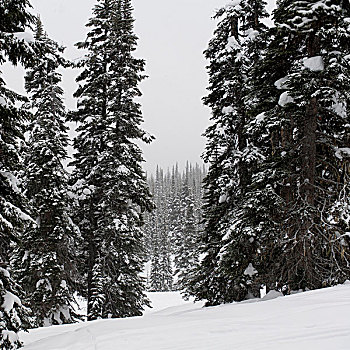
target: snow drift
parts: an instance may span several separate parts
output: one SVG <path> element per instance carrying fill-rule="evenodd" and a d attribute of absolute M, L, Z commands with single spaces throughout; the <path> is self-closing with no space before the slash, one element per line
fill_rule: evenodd
<path fill-rule="evenodd" d="M 237 350 L 296 350 L 350 350 L 350 283 L 341 286 L 262 301 L 251 301 L 208 308 L 203 308 L 201 303 L 183 302 L 177 293 L 155 293 L 151 295 L 156 309 L 146 311 L 145 316 L 136 318 L 96 321 L 66 326 L 56 326 L 44 329 L 33 330 L 28 334 L 20 334 L 25 343 L 24 350 L 113 350 L 117 349 L 132 350 L 190 350 L 194 349 Z M 163 308 L 166 304 L 172 307 Z"/>

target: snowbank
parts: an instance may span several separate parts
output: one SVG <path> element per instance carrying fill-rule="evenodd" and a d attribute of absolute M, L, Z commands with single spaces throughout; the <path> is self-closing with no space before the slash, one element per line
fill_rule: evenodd
<path fill-rule="evenodd" d="M 308 350 L 350 350 L 350 284 L 342 286 L 288 296 L 262 302 L 257 302 L 225 305 L 202 309 L 202 305 L 182 301 L 177 293 L 157 293 L 150 296 L 159 304 L 155 311 L 147 314 L 143 317 L 117 320 L 104 320 L 66 326 L 59 326 L 30 331 L 30 333 L 21 335 L 26 344 L 23 350 L 113 350 L 117 349 L 132 350 L 184 350 L 188 349 L 209 350 L 266 350 L 293 350 L 297 349 Z M 161 310 L 157 309 L 166 305 L 168 299 L 172 307 Z"/>

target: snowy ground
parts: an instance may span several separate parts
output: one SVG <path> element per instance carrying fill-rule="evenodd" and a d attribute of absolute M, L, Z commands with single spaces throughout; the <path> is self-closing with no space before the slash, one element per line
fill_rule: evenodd
<path fill-rule="evenodd" d="M 178 293 L 154 293 L 150 295 L 154 304 L 154 310 L 147 310 L 144 317 L 115 320 L 104 320 L 65 326 L 57 326 L 44 329 L 34 330 L 21 336 L 25 343 L 24 350 L 114 350 L 118 349 L 129 350 L 205 350 L 267 350 L 350 350 L 350 283 L 346 284 L 332 288 L 303 293 L 271 300 L 247 302 L 202 309 L 202 305 L 183 301 Z"/>

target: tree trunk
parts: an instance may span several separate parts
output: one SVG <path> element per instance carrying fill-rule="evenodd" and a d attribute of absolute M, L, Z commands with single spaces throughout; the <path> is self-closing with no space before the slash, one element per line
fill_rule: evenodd
<path fill-rule="evenodd" d="M 95 216 L 95 209 L 92 203 L 93 199 L 91 199 L 89 217 L 90 227 L 90 231 L 88 234 L 88 265 L 87 288 L 87 320 L 90 321 L 94 319 L 91 316 L 91 305 L 92 297 L 93 275 L 93 270 L 95 265 L 96 259 L 96 253 L 97 249 L 95 241 L 95 230 L 97 227 Z"/>
<path fill-rule="evenodd" d="M 313 284 L 315 277 L 313 272 L 314 266 L 311 249 L 310 232 L 315 219 L 314 214 L 315 198 L 316 160 L 316 141 L 317 117 L 319 112 L 317 97 L 311 97 L 311 98 L 306 108 L 304 117 L 302 121 L 303 134 L 301 156 L 302 175 L 300 192 L 302 203 L 301 203 L 303 212 L 301 218 L 297 246 L 297 250 L 298 260 L 303 262 L 299 269 L 298 274 L 302 273 L 303 275 L 300 288 L 304 288 L 304 282 Z M 307 43 L 307 48 L 309 57 L 313 57 L 319 54 L 320 50 L 320 42 L 319 38 L 313 31 L 309 37 Z M 299 281 L 301 276 L 298 277 Z"/>

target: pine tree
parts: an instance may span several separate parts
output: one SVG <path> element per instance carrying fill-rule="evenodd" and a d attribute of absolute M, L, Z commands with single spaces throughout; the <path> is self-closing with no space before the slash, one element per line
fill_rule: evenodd
<path fill-rule="evenodd" d="M 280 1 L 274 15 L 276 27 L 269 31 L 270 41 L 259 64 L 253 71 L 254 84 L 252 94 L 254 103 L 251 109 L 252 118 L 247 128 L 248 138 L 260 155 L 260 160 L 255 163 L 251 185 L 247 194 L 251 200 L 250 206 L 253 210 L 249 225 L 259 232 L 261 257 L 259 272 L 261 283 L 272 289 L 276 288 L 287 293 L 294 289 L 316 288 L 342 282 L 348 274 L 348 244 L 343 235 L 348 231 L 346 221 L 348 207 L 344 195 L 348 188 L 347 177 L 348 161 L 346 150 L 349 144 L 347 127 L 348 79 L 349 74 L 345 57 L 348 53 L 347 39 L 348 35 L 345 23 L 346 9 L 340 7 L 341 3 L 328 1 L 312 2 Z M 339 207 L 342 200 L 344 210 L 338 211 L 335 218 L 332 213 L 334 206 Z"/>
<path fill-rule="evenodd" d="M 200 299 L 207 299 L 207 304 L 212 305 L 227 302 L 242 300 L 249 296 L 258 296 L 260 288 L 252 288 L 251 276 L 246 275 L 248 266 L 256 259 L 257 247 L 255 234 L 245 225 L 249 207 L 246 203 L 246 193 L 251 177 L 250 169 L 252 161 L 257 157 L 255 148 L 250 148 L 245 128 L 248 122 L 250 102 L 246 101 L 249 91 L 249 75 L 259 57 L 261 48 L 258 42 L 266 28 L 261 21 L 267 15 L 264 1 L 242 1 L 229 5 L 219 10 L 215 17 L 221 20 L 205 53 L 210 62 L 209 69 L 210 83 L 208 96 L 203 100 L 212 110 L 212 124 L 205 133 L 208 141 L 204 156 L 205 161 L 210 164 L 209 172 L 204 182 L 206 191 L 205 195 L 204 214 L 205 229 L 202 238 L 202 252 L 204 256 L 199 269 L 192 275 L 192 281 L 188 287 L 188 293 L 193 294 Z"/>
<path fill-rule="evenodd" d="M 284 27 L 287 35 L 295 40 L 298 54 L 293 57 L 286 79 L 284 92 L 280 95 L 278 103 L 281 111 L 288 110 L 290 123 L 294 125 L 293 136 L 294 155 L 293 166 L 293 198 L 286 201 L 287 223 L 287 232 L 282 233 L 288 237 L 284 242 L 283 250 L 286 263 L 281 270 L 281 285 L 288 291 L 295 289 L 316 288 L 342 282 L 349 276 L 349 242 L 343 239 L 348 229 L 342 220 L 329 214 L 333 207 L 338 204 L 340 192 L 348 186 L 347 182 L 349 162 L 349 155 L 347 151 L 349 144 L 349 118 L 348 114 L 350 73 L 347 58 L 350 48 L 348 43 L 349 33 L 346 19 L 349 15 L 349 9 L 345 7 L 346 3 L 342 1 L 324 1 L 319 2 L 315 1 L 289 2 L 281 3 L 279 9 L 284 12 L 285 16 L 276 16 L 277 27 Z M 286 98 L 290 103 L 284 104 Z"/>
<path fill-rule="evenodd" d="M 285 35 L 285 29 L 273 27 L 262 33 L 261 41 L 266 45 L 261 48 L 261 55 L 256 64 L 252 68 L 248 77 L 249 83 L 247 99 L 250 104 L 248 111 L 249 118 L 246 127 L 248 146 L 255 154 L 251 167 L 251 180 L 246 192 L 246 219 L 245 224 L 258 240 L 259 254 L 256 265 L 260 275 L 258 279 L 262 285 L 266 285 L 267 290 L 276 288 L 276 276 L 282 263 L 279 258 L 282 249 L 279 239 L 280 223 L 283 222 L 285 204 L 280 192 L 275 190 L 277 185 L 284 182 L 282 191 L 287 198 L 292 195 L 291 185 L 293 181 L 290 175 L 293 166 L 292 161 L 294 157 L 291 133 L 293 126 L 289 121 L 289 113 L 275 114 L 281 89 L 285 88 L 285 78 L 289 68 L 290 62 L 297 52 L 294 39 Z M 284 149 L 278 148 L 278 139 L 281 130 L 282 141 Z"/>
<path fill-rule="evenodd" d="M 204 214 L 205 228 L 201 238 L 202 243 L 201 252 L 204 256 L 197 274 L 193 279 L 190 293 L 194 294 L 200 299 L 207 299 L 209 304 L 221 303 L 220 290 L 226 289 L 226 283 L 216 271 L 217 264 L 225 229 L 225 216 L 229 206 L 227 200 L 226 187 L 230 182 L 229 168 L 226 160 L 233 152 L 235 145 L 235 136 L 233 129 L 232 119 L 242 115 L 241 111 L 233 107 L 235 100 L 235 91 L 240 95 L 241 90 L 238 86 L 242 87 L 241 60 L 236 58 L 241 49 L 238 33 L 238 28 L 241 5 L 233 4 L 221 9 L 216 13 L 215 18 L 220 20 L 214 33 L 214 37 L 210 42 L 208 48 L 205 52 L 205 56 L 209 61 L 208 71 L 210 76 L 209 85 L 209 95 L 204 99 L 204 103 L 212 109 L 212 125 L 208 127 L 204 135 L 208 140 L 203 157 L 205 162 L 210 164 L 208 174 L 204 181 L 205 194 L 204 199 Z M 237 101 L 236 105 L 240 110 L 241 101 Z M 231 84 L 235 83 L 239 85 L 233 89 Z"/>
<path fill-rule="evenodd" d="M 151 237 L 152 246 L 151 255 L 151 265 L 148 290 L 152 292 L 160 292 L 164 290 L 162 283 L 163 279 L 162 277 L 161 262 L 161 256 L 158 229 L 153 227 L 153 233 Z"/>
<path fill-rule="evenodd" d="M 260 20 L 266 16 L 264 1 L 239 1 L 227 6 L 218 12 L 220 22 L 206 54 L 209 59 L 210 93 L 204 102 L 212 108 L 213 124 L 207 130 L 208 143 L 204 157 L 210 164 L 209 173 L 205 180 L 204 233 L 201 240 L 203 257 L 200 268 L 193 272 L 187 293 L 195 295 L 199 299 L 207 299 L 209 305 L 217 304 L 259 295 L 261 285 L 288 293 L 296 289 L 312 289 L 343 282 L 349 275 L 349 204 L 347 195 L 349 190 L 349 122 L 348 111 L 349 85 L 348 2 L 327 0 L 317 1 L 280 0 L 274 15 L 276 26 L 268 30 Z"/>
<path fill-rule="evenodd" d="M 83 70 L 78 79 L 79 87 L 75 94 L 78 99 L 78 109 L 73 115 L 71 119 L 78 122 L 78 135 L 74 143 L 77 152 L 73 163 L 75 170 L 73 175 L 77 197 L 77 220 L 85 242 L 84 250 L 86 251 L 84 272 L 87 280 L 88 319 L 142 315 L 143 306 L 148 303 L 144 292 L 144 282 L 140 275 L 144 261 L 143 234 L 141 230 L 144 212 L 152 209 L 149 192 L 141 166 L 142 154 L 135 141 L 141 140 L 147 143 L 153 139 L 140 128 L 142 117 L 139 104 L 133 100 L 141 94 L 138 88 L 139 82 L 143 79 L 144 61 L 133 57 L 137 39 L 133 32 L 132 6 L 129 0 L 99 0 L 93 11 L 93 16 L 87 25 L 90 30 L 85 41 L 77 46 L 88 51 L 87 56 L 81 64 Z M 99 300 L 103 300 L 103 304 L 96 308 Z"/>
<path fill-rule="evenodd" d="M 21 148 L 24 138 L 24 122 L 29 119 L 29 114 L 15 104 L 26 100 L 22 97 L 11 91 L 6 85 L 5 81 L 0 76 L 0 348 L 6 350 L 18 349 L 21 345 L 17 333 L 28 325 L 26 313 L 19 298 L 21 290 L 17 283 L 10 277 L 9 266 L 10 254 L 14 244 L 18 243 L 24 227 L 32 224 L 32 219 L 26 214 L 26 203 L 21 190 L 20 182 L 17 175 L 22 169 Z M 31 6 L 27 0 L 12 2 L 0 2 L 0 39 L 1 43 L 0 54 L 0 65 L 9 60 L 14 66 L 19 63 L 28 64 L 35 53 L 32 47 L 25 38 L 24 31 L 31 25 L 32 17 L 27 9 Z"/>
<path fill-rule="evenodd" d="M 70 217 L 70 199 L 68 193 L 68 175 L 63 165 L 67 158 L 68 133 L 65 124 L 66 114 L 63 102 L 63 91 L 60 87 L 61 75 L 57 70 L 68 65 L 62 57 L 63 48 L 47 37 L 43 30 L 39 17 L 37 21 L 35 39 L 40 48 L 40 53 L 35 59 L 26 76 L 26 88 L 31 100 L 31 106 L 35 112 L 29 129 L 30 133 L 26 155 L 25 187 L 31 210 L 31 216 L 36 219 L 37 225 L 26 230 L 22 238 L 22 242 L 13 259 L 18 278 L 26 293 L 26 303 L 30 305 L 36 322 L 36 326 L 45 326 L 55 324 L 70 323 L 74 321 L 73 297 L 76 281 L 76 268 L 74 255 L 77 231 Z"/>
<path fill-rule="evenodd" d="M 195 187 L 194 185 L 191 190 L 188 181 L 189 183 L 189 172 L 187 168 L 185 177 L 183 181 L 181 195 L 181 202 L 180 219 L 181 225 L 178 229 L 177 235 L 174 240 L 174 261 L 176 280 L 176 286 L 178 290 L 183 290 L 187 284 L 190 272 L 198 265 L 198 247 L 197 247 L 199 232 L 199 226 L 195 214 L 195 201 L 193 191 Z"/>
<path fill-rule="evenodd" d="M 248 191 L 251 185 L 254 166 L 255 162 L 262 157 L 257 150 L 249 141 L 249 135 L 247 131 L 247 125 L 251 117 L 250 112 L 252 102 L 250 94 L 251 93 L 254 68 L 260 64 L 260 60 L 264 47 L 267 28 L 263 23 L 263 19 L 267 17 L 266 6 L 266 1 L 256 0 L 252 1 L 240 1 L 239 24 L 236 35 L 241 44 L 241 50 L 236 57 L 236 62 L 240 63 L 236 75 L 239 79 L 239 93 L 235 93 L 232 97 L 233 101 L 232 107 L 236 114 L 231 123 L 231 131 L 235 139 L 233 147 L 228 153 L 225 160 L 225 165 L 227 177 L 226 188 L 222 199 L 226 199 L 228 206 L 224 219 L 226 223 L 219 256 L 218 274 L 222 274 L 227 282 L 226 290 L 220 293 L 222 298 L 226 301 L 239 301 L 243 299 L 260 296 L 260 286 L 257 280 L 258 272 L 255 268 L 259 261 L 259 246 L 260 232 L 255 230 L 249 224 L 249 218 L 255 215 Z M 237 84 L 234 79 L 229 82 L 232 90 L 237 90 Z"/>

